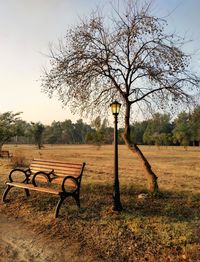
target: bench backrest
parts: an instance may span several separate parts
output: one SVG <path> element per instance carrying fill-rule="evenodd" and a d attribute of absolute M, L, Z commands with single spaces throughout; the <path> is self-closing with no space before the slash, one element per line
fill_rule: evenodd
<path fill-rule="evenodd" d="M 74 163 L 70 163 L 62 161 L 53 160 L 35 159 L 31 162 L 30 167 L 31 173 L 34 174 L 39 171 L 50 172 L 53 170 L 56 175 L 57 176 L 61 177 L 68 176 L 72 175 L 70 176 L 78 177 L 82 175 L 83 169 L 85 165 L 85 163 L 78 164 Z"/>

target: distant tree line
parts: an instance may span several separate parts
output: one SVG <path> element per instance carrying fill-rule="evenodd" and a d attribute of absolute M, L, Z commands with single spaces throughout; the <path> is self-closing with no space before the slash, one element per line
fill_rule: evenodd
<path fill-rule="evenodd" d="M 21 128 L 21 132 L 14 135 L 9 141 L 10 143 L 21 144 L 37 144 L 39 149 L 45 144 L 86 144 L 87 134 L 94 132 L 92 128 L 88 124 L 84 123 L 82 119 L 78 119 L 76 123 L 74 123 L 70 120 L 66 120 L 62 122 L 58 121 L 53 121 L 51 125 L 45 125 L 39 122 L 33 123 L 34 122 L 28 123 L 25 121 L 20 121 Z"/>
<path fill-rule="evenodd" d="M 20 113 L 5 112 L 7 113 L 0 114 L 0 151 L 4 143 L 25 144 L 36 144 L 39 149 L 45 144 L 94 144 L 98 145 L 107 144 L 112 144 L 113 140 L 113 128 L 108 125 L 107 119 L 103 119 L 99 116 L 92 121 L 90 125 L 85 123 L 80 119 L 74 123 L 70 120 L 66 120 L 62 122 L 58 121 L 53 121 L 51 125 L 45 125 L 39 122 L 34 123 L 32 122 L 29 123 L 19 118 Z M 150 119 L 134 123 L 131 127 L 131 138 L 133 143 L 151 145 L 167 145 L 200 146 L 200 106 L 198 106 L 190 113 L 182 112 L 172 121 L 169 114 L 155 113 Z M 123 143 L 123 140 L 119 134 L 119 143 Z M 124 129 L 119 129 L 119 133 L 123 133 Z"/>
<path fill-rule="evenodd" d="M 148 120 L 140 122 L 135 122 L 131 129 L 131 135 L 133 142 L 140 144 L 159 145 L 167 145 L 200 146 L 200 108 L 199 106 L 194 109 L 192 113 L 181 112 L 172 122 L 169 114 L 162 114 L 158 113 L 154 114 L 152 118 Z"/>

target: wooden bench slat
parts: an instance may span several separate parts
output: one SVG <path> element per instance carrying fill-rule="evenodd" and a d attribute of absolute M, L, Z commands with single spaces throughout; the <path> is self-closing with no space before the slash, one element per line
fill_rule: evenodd
<path fill-rule="evenodd" d="M 79 176 L 80 174 L 80 169 L 77 173 L 77 170 L 68 170 L 58 169 L 54 169 L 54 172 L 57 176 L 62 175 L 68 176 L 66 175 Z M 51 169 L 43 167 L 39 167 L 35 168 L 31 168 L 31 171 L 34 175 L 36 172 L 43 171 L 48 173 L 52 171 L 52 167 Z"/>
<path fill-rule="evenodd" d="M 56 174 L 56 176 L 62 177 L 62 178 L 66 176 L 72 176 L 77 178 L 78 176 L 79 178 L 79 174 L 73 173 L 69 172 L 71 173 L 61 172 L 63 173 L 59 172 L 55 172 Z"/>
<path fill-rule="evenodd" d="M 59 170 L 71 172 L 74 171 L 72 172 L 80 173 L 80 168 L 74 168 L 62 167 L 58 167 L 51 165 L 53 166 L 38 165 L 30 165 L 30 169 L 43 169 L 52 170 L 52 169 L 56 170 L 60 171 Z"/>
<path fill-rule="evenodd" d="M 38 191 L 42 192 L 49 193 L 57 195 L 59 195 L 60 191 L 50 188 L 40 187 L 36 187 L 31 184 L 28 184 L 16 182 L 7 182 L 6 184 L 8 185 L 17 187 L 27 189 Z"/>
<path fill-rule="evenodd" d="M 80 168 L 74 168 L 62 167 L 58 167 L 51 165 L 53 166 L 38 165 L 31 165 L 30 168 L 32 170 L 37 169 L 44 170 L 42 169 L 49 170 L 57 170 L 57 171 L 61 170 L 61 171 L 80 173 Z"/>
<path fill-rule="evenodd" d="M 54 166 L 59 165 L 64 166 L 81 167 L 82 165 L 82 163 L 72 163 L 63 161 L 49 160 L 35 159 L 31 162 L 34 163 L 43 163 L 48 164 L 46 163 L 52 164 L 52 162 Z"/>
<path fill-rule="evenodd" d="M 35 163 L 31 163 L 32 168 L 33 167 L 36 166 L 37 168 L 37 166 L 41 167 L 43 166 L 51 168 L 53 167 L 56 168 L 65 168 L 77 170 L 81 170 L 79 169 L 83 166 L 82 165 L 80 166 L 76 166 L 78 165 L 74 166 L 66 164 L 60 165 L 62 164 L 56 165 L 58 164 L 49 163 L 45 163 L 33 162 Z"/>

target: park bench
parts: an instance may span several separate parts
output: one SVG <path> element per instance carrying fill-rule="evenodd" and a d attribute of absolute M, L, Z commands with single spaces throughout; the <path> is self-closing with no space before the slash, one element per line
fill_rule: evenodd
<path fill-rule="evenodd" d="M 12 157 L 12 154 L 9 153 L 9 151 L 3 150 L 1 151 L 0 152 L 0 157 L 4 158 L 5 157 L 9 158 Z"/>
<path fill-rule="evenodd" d="M 86 163 L 80 163 L 82 164 L 64 162 L 60 161 L 39 159 L 33 159 L 28 169 L 24 170 L 19 168 L 16 168 L 11 171 L 9 175 L 9 181 L 6 182 L 6 188 L 3 194 L 3 202 L 6 202 L 6 197 L 11 188 L 15 187 L 24 189 L 27 197 L 30 195 L 30 190 L 41 192 L 54 195 L 59 196 L 55 211 L 55 217 L 58 217 L 60 207 L 65 199 L 70 196 L 74 198 L 78 207 L 80 207 L 80 194 L 81 180 L 85 164 Z"/>

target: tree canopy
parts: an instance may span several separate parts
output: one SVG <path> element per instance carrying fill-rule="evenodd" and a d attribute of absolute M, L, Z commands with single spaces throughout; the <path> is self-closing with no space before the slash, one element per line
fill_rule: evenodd
<path fill-rule="evenodd" d="M 108 17 L 104 17 L 100 11 L 94 12 L 87 18 L 80 20 L 79 24 L 68 30 L 64 41 L 60 43 L 59 48 L 55 50 L 51 49 L 50 71 L 45 71 L 42 84 L 44 91 L 48 93 L 50 96 L 56 93 L 63 104 L 69 104 L 73 110 L 78 110 L 84 113 L 93 113 L 105 110 L 114 99 L 118 99 L 123 104 L 125 125 L 123 138 L 126 144 L 133 154 L 139 158 L 144 169 L 148 182 L 148 187 L 150 191 L 154 193 L 158 192 L 157 176 L 156 176 L 147 160 L 137 145 L 131 143 L 130 128 L 131 110 L 133 105 L 137 105 L 140 109 L 162 108 L 172 106 L 177 107 L 182 104 L 191 102 L 195 92 L 195 88 L 199 89 L 199 77 L 192 73 L 189 66 L 191 57 L 183 52 L 181 47 L 184 43 L 184 39 L 173 33 L 171 34 L 166 31 L 167 24 L 165 20 L 154 16 L 151 12 L 150 8 L 151 4 L 138 5 L 139 1 L 130 0 L 125 2 L 125 8 L 118 10 L 113 6 L 113 13 Z"/>
<path fill-rule="evenodd" d="M 56 91 L 63 104 L 70 104 L 73 110 L 81 110 L 90 113 L 100 109 L 107 109 L 110 102 L 115 98 L 119 98 L 127 108 L 133 104 L 137 103 L 141 109 L 144 105 L 148 107 L 176 105 L 177 106 L 181 103 L 188 102 L 192 99 L 194 87 L 198 87 L 199 78 L 190 72 L 190 56 L 184 53 L 181 48 L 185 40 L 175 34 L 170 34 L 166 33 L 167 21 L 156 17 L 151 14 L 149 5 L 139 7 L 134 3 L 138 1 L 129 1 L 125 10 L 116 11 L 112 14 L 110 19 L 104 17 L 99 10 L 92 13 L 90 17 L 81 20 L 79 24 L 67 31 L 65 39 L 60 45 L 58 50 L 51 50 L 51 68 L 49 72 L 45 72 L 43 80 L 43 87 L 45 91 L 51 95 Z"/>
<path fill-rule="evenodd" d="M 2 146 L 12 138 L 12 137 L 23 133 L 21 122 L 19 115 L 22 113 L 13 113 L 9 111 L 10 112 L 7 112 L 0 114 L 0 151 L 2 150 Z"/>
<path fill-rule="evenodd" d="M 37 144 L 39 150 L 40 149 L 42 148 L 43 140 L 42 142 L 43 138 L 43 134 L 45 129 L 45 127 L 42 123 L 38 122 L 34 123 L 33 121 L 31 124 L 31 128 L 30 130 L 33 135 L 35 143 Z"/>

